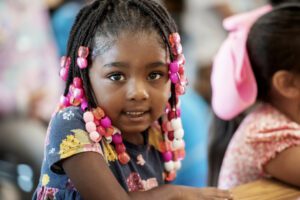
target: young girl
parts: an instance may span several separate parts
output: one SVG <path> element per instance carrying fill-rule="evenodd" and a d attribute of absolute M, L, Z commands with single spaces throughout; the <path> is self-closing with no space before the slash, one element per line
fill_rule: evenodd
<path fill-rule="evenodd" d="M 241 28 L 236 30 L 224 44 L 216 58 L 212 76 L 213 96 L 212 104 L 214 111 L 218 117 L 224 120 L 231 120 L 216 124 L 216 137 L 214 142 L 222 140 L 225 147 L 224 138 L 231 137 L 235 126 L 234 122 L 241 117 L 241 113 L 251 106 L 252 108 L 248 110 L 245 118 L 235 132 L 226 151 L 221 168 L 218 184 L 220 188 L 231 188 L 264 177 L 273 177 L 293 185 L 300 186 L 300 161 L 299 157 L 300 151 L 300 38 L 300 3 L 286 3 L 273 8 L 272 12 L 265 9 L 266 14 L 262 16 L 252 25 L 252 21 Z M 227 62 L 223 61 L 229 54 L 233 59 L 227 58 Z M 217 169 L 212 176 L 216 177 Z M 214 148 L 221 148 L 219 145 Z M 226 71 L 227 75 L 222 72 Z M 256 106 L 252 105 L 257 102 Z"/>
<path fill-rule="evenodd" d="M 184 87 L 186 83 L 183 66 L 184 60 L 179 36 L 176 32 L 176 26 L 164 8 L 154 0 L 97 0 L 82 9 L 79 13 L 73 26 L 68 44 L 67 56 L 62 59 L 61 77 L 66 81 L 66 88 L 58 110 L 53 116 L 48 131 L 45 150 L 45 158 L 43 163 L 40 182 L 33 199 L 157 199 L 231 199 L 231 195 L 226 191 L 211 188 L 201 189 L 169 185 L 162 185 L 173 180 L 184 156 L 183 132 L 181 123 L 178 96 L 184 93 Z"/>

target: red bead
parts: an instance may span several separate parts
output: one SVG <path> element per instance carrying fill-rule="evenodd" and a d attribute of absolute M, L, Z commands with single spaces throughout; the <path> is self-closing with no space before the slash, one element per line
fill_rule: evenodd
<path fill-rule="evenodd" d="M 124 144 L 122 143 L 120 144 L 116 144 L 115 147 L 117 153 L 120 154 L 126 151 L 126 148 Z"/>
<path fill-rule="evenodd" d="M 173 110 L 171 110 L 168 114 L 168 120 L 170 121 L 175 118 L 176 118 L 176 112 Z"/>
<path fill-rule="evenodd" d="M 106 132 L 105 137 L 112 136 L 114 131 L 115 130 L 111 127 L 110 127 L 106 129 Z"/>
<path fill-rule="evenodd" d="M 125 152 L 122 153 L 118 155 L 118 159 L 120 162 L 120 163 L 124 165 L 128 163 L 130 159 L 129 155 Z"/>
<path fill-rule="evenodd" d="M 75 88 L 81 88 L 82 86 L 82 81 L 79 77 L 75 77 L 73 80 L 73 84 Z"/>
<path fill-rule="evenodd" d="M 184 67 L 183 65 L 180 65 L 178 73 L 181 75 L 179 76 L 183 76 L 185 72 Z"/>
<path fill-rule="evenodd" d="M 103 110 L 102 109 L 98 107 L 98 108 L 92 110 L 93 113 L 95 118 L 98 120 L 100 120 L 103 116 L 104 118 L 104 114 L 105 115 Z"/>
<path fill-rule="evenodd" d="M 165 179 L 165 180 L 169 182 L 173 181 L 176 177 L 176 172 L 174 171 L 172 171 L 168 173 Z"/>
<path fill-rule="evenodd" d="M 183 95 L 185 93 L 185 89 L 182 85 L 178 84 L 176 84 L 175 89 L 177 95 Z"/>
<path fill-rule="evenodd" d="M 97 132 L 99 132 L 101 136 L 105 136 L 106 132 L 104 128 L 101 126 L 97 126 Z"/>
<path fill-rule="evenodd" d="M 175 140 L 174 139 L 174 131 L 170 131 L 169 133 L 168 131 L 168 139 L 171 141 Z"/>

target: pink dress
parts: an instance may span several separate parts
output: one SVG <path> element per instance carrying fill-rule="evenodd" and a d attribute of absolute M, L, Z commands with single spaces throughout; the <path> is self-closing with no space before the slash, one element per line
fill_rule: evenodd
<path fill-rule="evenodd" d="M 300 146 L 300 125 L 297 123 L 292 121 L 269 104 L 263 104 L 258 107 L 246 117 L 232 138 L 225 154 L 220 173 L 219 180 L 219 188 L 227 189 L 256 180 L 263 177 L 270 176 L 264 172 L 264 166 L 279 153 L 293 146 Z"/>

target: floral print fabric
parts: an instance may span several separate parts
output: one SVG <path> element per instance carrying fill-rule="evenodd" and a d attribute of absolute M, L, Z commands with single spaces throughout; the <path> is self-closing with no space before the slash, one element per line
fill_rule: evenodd
<path fill-rule="evenodd" d="M 40 182 L 33 198 L 38 200 L 59 199 L 82 199 L 79 193 L 65 173 L 61 165 L 61 161 L 82 152 L 97 152 L 99 156 L 103 156 L 111 170 L 122 187 L 127 191 L 145 191 L 164 183 L 163 180 L 163 168 L 162 159 L 159 152 L 156 148 L 162 138 L 158 128 L 152 128 L 147 132 L 143 133 L 145 144 L 141 145 L 135 145 L 124 141 L 127 151 L 131 158 L 130 162 L 126 165 L 121 165 L 117 158 L 117 154 L 113 145 L 106 143 L 104 139 L 99 143 L 95 143 L 90 140 L 88 136 L 83 118 L 83 113 L 81 109 L 77 107 L 70 107 L 54 114 L 48 128 L 45 144 L 44 162 L 42 166 Z"/>
<path fill-rule="evenodd" d="M 242 184 L 253 181 L 265 176 L 269 176 L 264 170 L 264 166 L 279 153 L 291 147 L 300 145 L 300 125 L 292 121 L 269 104 L 263 104 L 258 107 L 246 117 L 232 138 L 225 154 L 219 177 L 219 187 L 223 189 L 228 189 L 236 186 Z"/>

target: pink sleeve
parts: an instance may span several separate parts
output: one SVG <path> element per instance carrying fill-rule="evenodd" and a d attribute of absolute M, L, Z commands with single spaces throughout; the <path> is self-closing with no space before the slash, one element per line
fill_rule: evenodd
<path fill-rule="evenodd" d="M 260 170 L 263 174 L 266 174 L 263 169 L 265 165 L 266 164 L 280 153 L 288 148 L 296 146 L 300 146 L 300 132 L 299 128 L 288 127 L 285 127 L 281 128 L 265 130 L 261 132 L 254 134 L 248 136 L 247 139 L 250 144 L 254 150 L 256 154 L 256 159 L 257 165 Z"/>

